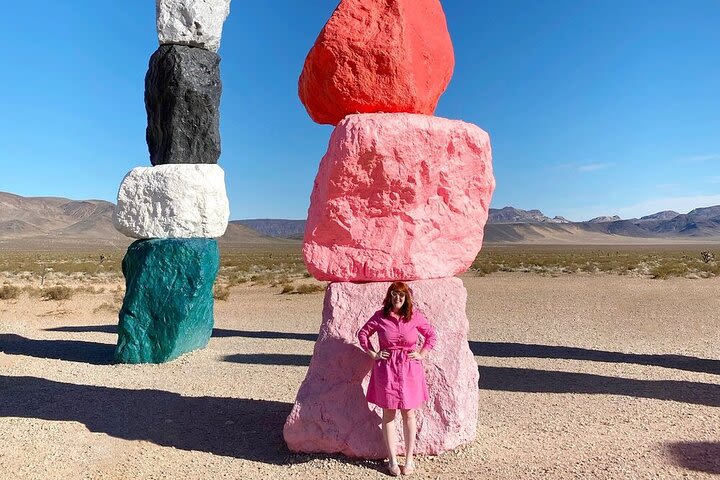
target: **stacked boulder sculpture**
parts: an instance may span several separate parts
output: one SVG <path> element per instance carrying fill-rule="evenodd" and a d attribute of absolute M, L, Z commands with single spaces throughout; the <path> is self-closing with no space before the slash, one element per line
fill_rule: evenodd
<path fill-rule="evenodd" d="M 216 52 L 219 47 L 223 23 L 228 15 L 230 0 L 156 0 L 157 28 L 160 46 L 151 57 L 145 81 L 145 102 L 148 120 L 146 136 L 152 167 L 137 167 L 130 171 L 121 182 L 114 218 L 115 228 L 125 235 L 137 239 L 128 249 L 121 266 L 126 280 L 126 294 L 119 314 L 118 343 L 115 353 L 116 361 L 123 363 L 159 363 L 171 360 L 186 352 L 207 346 L 213 327 L 213 286 L 219 267 L 219 251 L 216 239 L 225 232 L 230 216 L 223 169 L 217 163 L 220 155 L 219 106 L 222 89 L 219 68 L 220 58 Z"/>
<path fill-rule="evenodd" d="M 415 452 L 435 455 L 475 439 L 478 403 L 478 370 L 467 341 L 466 291 L 460 279 L 453 277 L 469 268 L 480 249 L 494 183 L 489 135 L 474 124 L 432 116 L 439 98 L 449 83 L 455 60 L 440 0 L 342 0 L 309 52 L 299 82 L 299 95 L 313 121 L 336 125 L 314 183 L 302 250 L 308 270 L 318 279 L 331 281 L 326 292 L 321 327 L 308 372 L 284 428 L 284 438 L 291 451 L 341 453 L 355 457 L 384 458 L 380 408 L 368 403 L 365 398 L 372 361 L 360 348 L 355 334 L 380 306 L 390 280 L 408 280 L 415 304 L 435 326 L 439 342 L 424 360 L 431 400 L 417 412 L 418 438 Z"/>

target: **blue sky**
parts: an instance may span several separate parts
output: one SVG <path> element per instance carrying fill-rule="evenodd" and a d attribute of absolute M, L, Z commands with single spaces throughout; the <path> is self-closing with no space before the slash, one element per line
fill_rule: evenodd
<path fill-rule="evenodd" d="M 685 212 L 695 207 L 720 204 L 720 28 L 720 3 L 716 0 L 666 1 L 626 0 L 581 1 L 447 0 L 443 3 L 457 61 L 453 78 L 439 104 L 435 115 L 476 123 L 491 134 L 497 187 L 492 207 L 538 208 L 549 216 L 562 215 L 575 221 L 612 213 L 627 218 L 669 209 Z M 5 115 L 0 116 L 0 190 L 22 195 L 114 200 L 121 179 L 133 167 L 150 165 L 144 135 L 146 119 L 143 101 L 143 81 L 149 57 L 157 47 L 153 1 L 34 0 L 5 5 L 3 74 L 0 101 Z M 338 0 L 278 0 L 271 2 L 233 1 L 220 48 L 223 89 L 221 108 L 222 157 L 233 218 L 304 218 L 318 164 L 326 148 L 332 127 L 312 123 L 297 97 L 297 80 L 307 53 Z"/>

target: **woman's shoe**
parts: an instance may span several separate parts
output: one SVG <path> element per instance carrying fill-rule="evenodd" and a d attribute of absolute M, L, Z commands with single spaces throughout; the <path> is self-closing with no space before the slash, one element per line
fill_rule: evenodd
<path fill-rule="evenodd" d="M 415 470 L 415 465 L 413 460 L 410 460 L 404 464 L 400 472 L 404 475 L 411 475 Z"/>
<path fill-rule="evenodd" d="M 391 476 L 398 476 L 401 474 L 401 470 L 397 462 L 389 462 L 388 465 L 388 471 Z"/>

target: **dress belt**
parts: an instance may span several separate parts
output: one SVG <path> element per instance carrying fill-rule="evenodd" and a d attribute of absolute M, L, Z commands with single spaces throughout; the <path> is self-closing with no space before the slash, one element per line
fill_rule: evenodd
<path fill-rule="evenodd" d="M 395 351 L 405 351 L 410 352 L 415 350 L 416 346 L 411 347 L 393 346 L 391 347 L 387 347 L 386 350 Z"/>

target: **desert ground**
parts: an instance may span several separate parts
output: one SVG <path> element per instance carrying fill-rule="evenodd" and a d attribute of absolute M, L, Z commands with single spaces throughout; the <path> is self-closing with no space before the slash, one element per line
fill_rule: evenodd
<path fill-rule="evenodd" d="M 307 369 L 321 318 L 323 293 L 281 294 L 284 285 L 247 282 L 228 284 L 226 299 L 216 301 L 216 329 L 208 347 L 163 365 L 115 365 L 111 363 L 122 283 L 121 276 L 100 274 L 66 300 L 41 299 L 29 289 L 15 298 L 0 300 L 0 469 L 2 478 L 24 479 L 299 478 L 387 478 L 381 463 L 328 455 L 293 454 L 283 445 L 282 428 Z M 647 275 L 546 271 L 499 271 L 483 276 L 473 271 L 461 276 L 468 291 L 469 344 L 480 370 L 479 416 L 476 442 L 444 455 L 418 458 L 417 478 L 529 479 L 596 478 L 601 479 L 710 478 L 720 474 L 720 277 L 651 279 Z M 37 277 L 0 277 L 0 283 L 37 282 Z M 312 282 L 302 277 L 284 283 Z M 44 279 L 51 285 L 54 270 Z"/>

